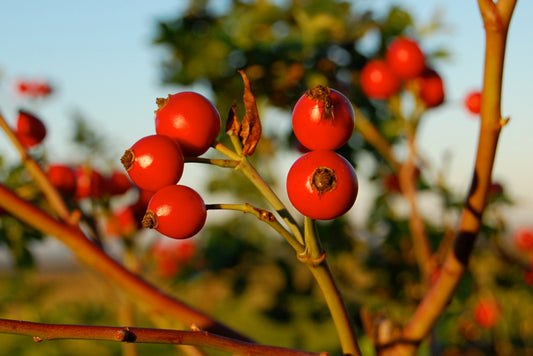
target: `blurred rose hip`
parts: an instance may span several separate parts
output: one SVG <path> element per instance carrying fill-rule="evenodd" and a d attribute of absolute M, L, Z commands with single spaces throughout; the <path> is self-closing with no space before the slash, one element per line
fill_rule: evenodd
<path fill-rule="evenodd" d="M 443 81 L 440 75 L 434 70 L 427 67 L 418 79 L 419 87 L 419 98 L 423 101 L 427 108 L 433 108 L 439 106 L 444 102 L 445 98 L 445 94 Z"/>
<path fill-rule="evenodd" d="M 491 299 L 481 299 L 477 304 L 474 310 L 474 318 L 478 324 L 483 328 L 488 329 L 493 328 L 497 323 L 499 319 L 500 315 L 500 308 L 499 304 L 495 301 Z"/>
<path fill-rule="evenodd" d="M 425 67 L 425 57 L 417 42 L 410 38 L 401 36 L 394 39 L 389 45 L 386 51 L 386 60 L 388 65 L 392 69 L 399 79 L 413 79 L 421 74 Z"/>
<path fill-rule="evenodd" d="M 467 95 L 464 100 L 464 103 L 465 107 L 469 113 L 476 115 L 480 113 L 481 105 L 481 92 L 477 91 L 473 91 L 468 94 Z"/>
<path fill-rule="evenodd" d="M 16 123 L 15 133 L 24 147 L 30 148 L 37 145 L 43 141 L 46 136 L 47 131 L 45 125 L 38 117 L 31 113 L 27 111 L 23 110 L 19 110 L 17 118 Z"/>
<path fill-rule="evenodd" d="M 61 164 L 50 164 L 47 170 L 47 174 L 48 178 L 54 187 L 60 192 L 66 195 L 72 195 L 76 192 L 77 186 L 77 180 L 75 172 L 73 168 L 69 166 Z"/>
<path fill-rule="evenodd" d="M 528 226 L 524 226 L 515 230 L 513 234 L 513 238 L 515 245 L 519 250 L 526 251 L 533 250 L 533 228 Z"/>
<path fill-rule="evenodd" d="M 360 76 L 360 81 L 363 92 L 371 99 L 384 100 L 397 93 L 400 88 L 400 80 L 387 64 L 384 60 L 374 59 L 366 63 L 366 64 L 361 71 Z"/>

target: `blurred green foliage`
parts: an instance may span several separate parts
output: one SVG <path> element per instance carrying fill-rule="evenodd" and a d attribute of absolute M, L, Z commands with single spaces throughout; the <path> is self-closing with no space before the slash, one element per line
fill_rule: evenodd
<path fill-rule="evenodd" d="M 216 104 L 223 117 L 236 99 L 242 116 L 242 81 L 236 70 L 244 69 L 250 78 L 263 120 L 288 120 L 291 108 L 306 90 L 320 84 L 341 90 L 364 113 L 394 147 L 401 149 L 405 141 L 402 117 L 386 102 L 369 100 L 362 92 L 358 73 L 369 59 L 383 55 L 389 40 L 405 33 L 422 41 L 442 25 L 438 20 L 421 30 L 406 10 L 393 5 L 384 15 L 357 12 L 355 2 L 324 0 L 296 0 L 281 2 L 232 0 L 223 12 L 213 11 L 213 1 L 191 1 L 187 13 L 159 21 L 154 43 L 168 51 L 162 64 L 163 82 L 185 85 L 201 82 L 213 91 Z M 263 343 L 340 354 L 337 338 L 324 301 L 305 266 L 295 258 L 293 250 L 281 239 L 251 216 L 236 213 L 210 211 L 211 218 L 217 215 L 195 239 L 197 246 L 192 260 L 183 265 L 172 278 L 157 276 L 149 244 L 140 237 L 110 241 L 103 235 L 104 246 L 118 243 L 126 253 L 133 253 L 145 267 L 143 273 L 174 294 Z M 360 313 L 363 308 L 382 314 L 398 323 L 405 323 L 425 292 L 412 249 L 409 225 L 400 193 L 390 183 L 392 170 L 377 151 L 355 131 L 352 140 L 338 151 L 354 164 L 359 175 L 370 182 L 373 200 L 364 224 L 356 224 L 347 217 L 318 223 L 318 229 L 331 266 L 354 322 L 365 355 L 374 354 L 368 336 L 364 335 Z M 530 287 L 522 279 L 523 266 L 502 242 L 507 233 L 501 210 L 512 203 L 504 189 L 491 196 L 480 237 L 469 269 L 448 308 L 437 324 L 430 340 L 422 345 L 420 354 L 442 355 L 510 353 L 529 352 L 533 349 L 533 298 Z M 0 310 L 4 315 L 17 305 L 26 305 L 23 315 L 35 321 L 100 324 L 116 324 L 117 305 L 108 302 L 102 307 L 102 298 L 80 302 L 74 297 L 68 301 L 43 298 L 57 283 L 60 296 L 75 288 L 61 281 L 20 280 L 3 275 Z M 430 196 L 440 203 L 438 209 L 425 220 L 429 240 L 438 257 L 452 244 L 453 230 L 464 200 L 450 189 L 440 175 L 428 174 L 423 164 L 417 185 L 421 195 Z M 298 154 L 295 138 L 289 129 L 277 135 L 263 137 L 252 160 L 273 187 L 283 189 L 283 182 L 278 181 L 279 157 Z M 264 203 L 252 185 L 236 172 L 213 167 L 206 189 L 216 196 L 230 197 L 236 203 L 247 202 L 264 208 Z M 0 218 L 0 245 L 8 246 L 18 267 L 31 266 L 30 242 L 43 237 L 8 215 Z M 11 166 L 1 162 L 0 180 L 27 198 L 45 207 L 42 198 L 20 165 Z M 474 324 L 472 310 L 478 299 L 488 294 L 495 297 L 503 307 L 502 319 L 494 330 L 485 330 Z M 89 156 L 100 151 L 108 142 L 84 122 L 82 115 L 76 115 L 72 138 L 75 146 L 81 146 L 88 162 L 93 162 Z M 25 346 L 26 339 L 0 336 L 10 355 L 58 354 L 70 353 L 79 344 L 59 342 L 43 349 Z M 99 230 L 95 219 L 106 215 L 113 204 L 107 199 L 85 205 L 83 211 L 95 232 Z M 88 354 L 119 355 L 120 347 L 107 343 L 85 343 Z M 173 354 L 175 349 L 163 346 L 140 346 L 145 354 Z M 428 64 L 434 67 L 444 51 L 428 54 Z M 152 325 L 152 321 L 138 314 L 138 325 Z M 38 150 L 31 153 L 44 161 L 48 158 Z M 266 115 L 273 107 L 281 111 L 282 115 Z M 49 308 L 37 307 L 45 300 Z M 274 121 L 274 126 L 291 127 Z"/>

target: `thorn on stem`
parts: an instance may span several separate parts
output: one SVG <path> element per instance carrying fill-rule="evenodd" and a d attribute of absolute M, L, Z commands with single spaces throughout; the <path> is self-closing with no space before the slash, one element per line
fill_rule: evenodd
<path fill-rule="evenodd" d="M 511 118 L 508 117 L 504 118 L 500 118 L 500 126 L 501 128 L 505 126 L 509 123 L 510 119 Z"/>
<path fill-rule="evenodd" d="M 192 323 L 190 327 L 191 331 L 197 332 L 201 332 L 203 331 L 196 323 Z"/>

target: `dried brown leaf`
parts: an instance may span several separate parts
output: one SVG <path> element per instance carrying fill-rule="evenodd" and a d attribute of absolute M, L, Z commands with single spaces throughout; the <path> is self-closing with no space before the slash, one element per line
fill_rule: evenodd
<path fill-rule="evenodd" d="M 240 130 L 241 130 L 241 126 L 238 119 L 236 111 L 237 111 L 237 107 L 235 102 L 233 104 L 228 113 L 225 130 L 228 135 L 231 136 L 239 136 Z"/>
<path fill-rule="evenodd" d="M 242 122 L 240 134 L 243 145 L 243 155 L 247 156 L 253 154 L 261 136 L 262 130 L 255 98 L 251 90 L 251 86 L 250 81 L 245 72 L 241 70 L 240 73 L 244 83 L 244 91 L 243 98 L 245 109 L 245 115 Z"/>

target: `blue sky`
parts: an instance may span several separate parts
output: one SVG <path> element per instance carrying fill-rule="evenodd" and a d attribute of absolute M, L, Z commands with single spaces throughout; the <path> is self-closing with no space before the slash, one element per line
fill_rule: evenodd
<path fill-rule="evenodd" d="M 176 87 L 165 87 L 160 84 L 159 63 L 165 52 L 151 44 L 155 29 L 155 19 L 171 17 L 184 7 L 185 1 L 127 1 L 5 0 L 0 3 L 0 111 L 12 121 L 18 107 L 23 103 L 13 92 L 13 82 L 20 77 L 50 79 L 58 93 L 35 107 L 49 126 L 48 146 L 58 159 L 69 159 L 70 153 L 63 150 L 62 143 L 68 138 L 69 122 L 73 111 L 79 111 L 114 142 L 113 150 L 119 154 L 132 143 L 142 136 L 153 133 L 153 112 L 156 98 L 180 89 Z M 445 24 L 449 25 L 449 31 L 422 44 L 428 49 L 444 45 L 452 54 L 450 60 L 437 63 L 437 67 L 444 77 L 448 98 L 447 104 L 428 115 L 420 136 L 421 149 L 429 159 L 439 163 L 447 151 L 452 155 L 449 178 L 457 188 L 466 191 L 471 174 L 471 166 L 477 140 L 477 121 L 464 112 L 461 101 L 464 94 L 481 85 L 483 48 L 483 31 L 476 0 L 449 1 L 441 0 L 360 0 L 357 7 L 386 8 L 393 3 L 402 4 L 413 11 L 416 22 L 427 23 L 436 10 L 442 11 Z M 533 176 L 530 133 L 533 127 L 529 94 L 533 77 L 530 63 L 533 56 L 531 20 L 533 5 L 531 1 L 519 0 L 510 30 L 504 80 L 503 115 L 511 117 L 511 121 L 502 134 L 494 173 L 495 179 L 504 182 L 521 207 L 512 211 L 512 220 L 531 219 L 533 204 Z M 7 151 L 5 137 L 0 139 L 0 149 Z"/>

